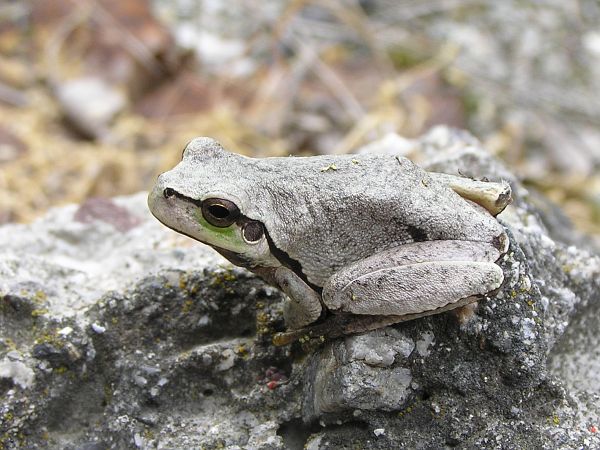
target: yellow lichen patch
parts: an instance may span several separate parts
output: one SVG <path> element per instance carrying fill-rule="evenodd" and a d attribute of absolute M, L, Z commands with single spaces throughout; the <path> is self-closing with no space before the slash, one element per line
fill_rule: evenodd
<path fill-rule="evenodd" d="M 182 312 L 184 313 L 188 313 L 191 311 L 194 304 L 194 302 L 192 299 L 188 299 L 183 303 Z"/>
<path fill-rule="evenodd" d="M 214 272 L 210 284 L 211 287 L 220 286 L 229 282 L 232 282 L 236 280 L 236 278 L 231 268 L 227 268 L 222 271 Z"/>
<path fill-rule="evenodd" d="M 179 288 L 182 290 L 186 290 L 187 286 L 187 278 L 185 275 L 181 275 L 179 278 Z"/>
<path fill-rule="evenodd" d="M 245 344 L 240 344 L 235 350 L 235 352 L 239 355 L 244 358 L 248 357 L 249 353 L 249 352 Z"/>
<path fill-rule="evenodd" d="M 308 335 L 304 335 L 299 338 L 298 341 L 300 344 L 304 344 L 309 342 L 311 338 L 310 335 L 306 334 Z"/>
<path fill-rule="evenodd" d="M 54 346 L 58 348 L 63 348 L 65 344 L 65 341 L 61 339 L 59 335 L 55 332 L 46 332 L 36 338 L 35 341 L 36 344 L 49 344 Z"/>
<path fill-rule="evenodd" d="M 413 409 L 413 407 L 414 406 L 410 405 L 403 410 L 398 412 L 397 415 L 398 417 L 402 417 L 406 415 L 407 414 L 411 413 Z"/>
<path fill-rule="evenodd" d="M 334 164 L 330 164 L 330 165 L 323 167 L 319 170 L 322 172 L 334 171 L 338 170 L 337 166 Z"/>
<path fill-rule="evenodd" d="M 40 309 L 35 309 L 31 311 L 31 316 L 33 317 L 37 317 L 42 316 L 48 314 L 49 310 L 47 309 L 42 308 Z"/>
<path fill-rule="evenodd" d="M 42 303 L 46 301 L 47 299 L 47 295 L 44 291 L 40 290 L 39 290 L 37 291 L 36 291 L 34 296 L 33 299 L 36 303 Z"/>
<path fill-rule="evenodd" d="M 269 314 L 265 312 L 259 312 L 256 316 L 256 324 L 257 334 L 262 335 L 269 334 L 271 331 L 270 322 L 271 318 Z"/>
<path fill-rule="evenodd" d="M 547 422 L 550 423 L 554 424 L 556 426 L 560 425 L 560 419 L 558 415 L 559 414 L 554 413 L 552 416 L 547 419 Z"/>
<path fill-rule="evenodd" d="M 531 299 L 530 299 L 526 301 L 526 303 L 530 308 L 531 309 L 533 310 L 534 308 L 535 302 Z"/>
<path fill-rule="evenodd" d="M 15 350 L 17 347 L 15 342 L 10 338 L 4 338 L 2 342 L 8 348 L 12 350 Z"/>

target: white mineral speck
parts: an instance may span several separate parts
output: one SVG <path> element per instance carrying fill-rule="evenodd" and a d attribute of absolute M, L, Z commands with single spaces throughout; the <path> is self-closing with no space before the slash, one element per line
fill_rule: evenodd
<path fill-rule="evenodd" d="M 235 360 L 235 354 L 232 349 L 225 349 L 222 354 L 223 360 L 218 364 L 216 368 L 220 371 L 224 371 L 229 369 L 234 366 Z"/>
<path fill-rule="evenodd" d="M 430 332 L 426 332 L 422 334 L 421 339 L 416 342 L 416 347 L 417 351 L 421 357 L 427 357 L 430 353 L 429 346 L 433 343 L 434 339 L 434 335 Z"/>
<path fill-rule="evenodd" d="M 522 329 L 523 343 L 528 345 L 533 343 L 536 337 L 535 326 L 536 325 L 534 320 L 530 318 L 524 318 L 522 321 Z"/>
<path fill-rule="evenodd" d="M 0 378 L 6 378 L 11 379 L 13 383 L 25 389 L 31 386 L 35 377 L 34 371 L 22 362 L 18 361 L 12 361 L 5 357 L 0 363 Z"/>
<path fill-rule="evenodd" d="M 143 443 L 143 439 L 139 433 L 135 433 L 134 436 L 134 445 L 135 443 L 136 447 L 141 448 L 144 442 Z"/>
<path fill-rule="evenodd" d="M 121 415 L 116 419 L 119 424 L 125 425 L 129 423 L 130 421 L 129 416 L 127 415 Z M 112 394 L 115 395 L 116 395 L 118 391 L 116 391 Z"/>
<path fill-rule="evenodd" d="M 396 330 L 392 329 L 385 329 L 381 330 L 376 330 L 363 335 L 352 336 L 345 339 L 345 344 L 350 360 L 362 360 L 367 364 L 373 366 L 386 367 L 393 364 L 397 354 L 405 358 L 409 356 L 414 348 L 414 342 L 409 339 Z"/>
<path fill-rule="evenodd" d="M 68 326 L 67 326 L 58 331 L 57 333 L 62 336 L 68 336 L 73 330 L 74 329 Z"/>
<path fill-rule="evenodd" d="M 106 328 L 98 324 L 94 323 L 92 323 L 91 327 L 94 332 L 98 334 L 103 334 L 106 330 Z"/>
<path fill-rule="evenodd" d="M 597 57 L 600 57 L 600 32 L 596 31 L 590 31 L 582 35 L 581 41 L 585 49 L 590 53 Z"/>
<path fill-rule="evenodd" d="M 204 315 L 200 317 L 197 323 L 197 326 L 202 327 L 210 324 L 211 323 L 211 319 L 208 315 Z"/>
<path fill-rule="evenodd" d="M 319 436 L 309 438 L 309 439 L 305 445 L 305 449 L 308 450 L 317 450 L 322 447 L 320 445 L 323 437 L 321 435 L 317 435 Z"/>
<path fill-rule="evenodd" d="M 241 311 L 244 305 L 243 303 L 239 303 L 235 305 L 230 310 L 232 315 L 238 315 Z"/>
<path fill-rule="evenodd" d="M 385 429 L 383 428 L 378 428 L 373 430 L 374 435 L 378 437 L 385 434 Z"/>
<path fill-rule="evenodd" d="M 6 355 L 7 358 L 12 361 L 23 361 L 23 357 L 22 357 L 21 353 L 15 350 L 10 350 Z"/>
<path fill-rule="evenodd" d="M 136 376 L 135 375 L 134 380 L 137 385 L 141 387 L 145 386 L 148 382 L 147 379 L 141 376 Z"/>
<path fill-rule="evenodd" d="M 521 286 L 523 290 L 527 292 L 530 291 L 532 286 L 530 278 L 526 275 L 522 278 L 521 282 Z"/>

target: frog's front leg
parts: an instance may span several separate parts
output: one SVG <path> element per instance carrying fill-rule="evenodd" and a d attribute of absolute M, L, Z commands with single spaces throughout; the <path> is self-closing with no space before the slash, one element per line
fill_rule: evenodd
<path fill-rule="evenodd" d="M 288 297 L 284 305 L 284 319 L 287 327 L 291 329 L 298 329 L 316 321 L 320 316 L 322 311 L 322 307 L 319 294 L 315 291 L 291 270 L 286 267 L 281 266 L 274 271 L 272 278 L 273 283 L 281 289 Z"/>
<path fill-rule="evenodd" d="M 434 313 L 440 308 L 451 309 L 447 307 L 467 297 L 480 296 L 499 288 L 503 280 L 503 270 L 494 262 L 501 256 L 501 252 L 490 243 L 481 242 L 446 240 L 448 241 L 430 241 L 407 244 L 384 251 L 343 268 L 329 279 L 323 288 L 323 301 L 330 310 L 363 315 L 393 315 L 402 316 L 429 312 Z"/>

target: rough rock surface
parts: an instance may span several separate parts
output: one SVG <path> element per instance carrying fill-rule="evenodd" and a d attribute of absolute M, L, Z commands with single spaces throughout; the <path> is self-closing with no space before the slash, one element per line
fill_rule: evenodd
<path fill-rule="evenodd" d="M 271 333 L 282 327 L 280 294 L 246 271 L 229 266 L 207 248 L 164 228 L 146 212 L 144 194 L 112 200 L 98 200 L 58 209 L 31 225 L 7 225 L 0 229 L 0 448 L 113 449 L 248 448 L 252 449 L 423 448 L 600 448 L 600 393 L 597 325 L 600 259 L 573 244 L 586 245 L 565 223 L 561 213 L 521 187 L 513 175 L 485 152 L 471 136 L 439 127 L 417 141 L 394 140 L 431 170 L 511 181 L 516 200 L 500 217 L 511 238 L 511 249 L 502 262 L 507 281 L 495 297 L 481 301 L 472 318 L 447 313 L 304 348 L 297 344 L 279 349 L 270 344 Z M 373 145 L 370 150 L 386 151 L 385 146 Z"/>

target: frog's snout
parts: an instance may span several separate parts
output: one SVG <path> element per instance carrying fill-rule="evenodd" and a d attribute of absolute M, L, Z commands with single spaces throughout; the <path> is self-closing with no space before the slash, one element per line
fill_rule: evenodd
<path fill-rule="evenodd" d="M 153 187 L 150 191 L 148 197 L 147 203 L 150 210 L 156 216 L 156 212 L 159 207 L 159 202 L 163 201 L 165 197 L 165 192 L 164 178 L 162 173 L 157 178 L 156 182 Z"/>

